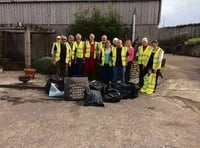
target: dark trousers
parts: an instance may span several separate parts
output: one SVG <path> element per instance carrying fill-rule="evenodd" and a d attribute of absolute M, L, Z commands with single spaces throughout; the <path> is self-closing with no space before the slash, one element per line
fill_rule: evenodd
<path fill-rule="evenodd" d="M 147 69 L 142 67 L 144 66 L 141 64 L 139 66 L 139 86 L 142 87 L 144 83 L 144 80 L 143 79 L 147 72 Z"/>
<path fill-rule="evenodd" d="M 156 89 L 158 80 L 158 76 L 160 75 L 160 69 L 158 69 L 156 73 L 156 79 L 155 88 L 153 89 Z M 154 71 L 153 70 L 153 72 L 154 72 Z"/>
<path fill-rule="evenodd" d="M 132 62 L 133 61 L 129 62 L 128 62 L 126 67 L 125 76 L 125 81 L 127 84 L 130 80 L 130 73 Z"/>
<path fill-rule="evenodd" d="M 80 76 L 82 72 L 82 67 L 83 59 L 81 58 L 77 58 L 76 62 L 73 69 L 73 75 Z"/>
<path fill-rule="evenodd" d="M 112 67 L 109 66 L 109 64 L 105 64 L 105 65 L 101 67 L 101 73 L 100 78 L 101 76 L 101 82 L 106 83 L 104 84 L 109 84 L 110 81 L 112 81 L 112 69 L 113 71 Z"/>
<path fill-rule="evenodd" d="M 62 77 L 66 77 L 68 74 L 68 67 L 66 63 L 58 62 L 57 61 L 56 66 L 57 74 Z"/>

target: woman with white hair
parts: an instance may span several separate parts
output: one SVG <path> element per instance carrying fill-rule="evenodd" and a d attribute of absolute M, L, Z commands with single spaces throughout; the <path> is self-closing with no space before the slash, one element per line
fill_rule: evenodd
<path fill-rule="evenodd" d="M 139 66 L 139 84 L 138 82 L 139 87 L 142 87 L 144 83 L 144 80 L 143 79 L 147 72 L 147 71 L 146 67 L 148 62 L 153 49 L 152 47 L 148 45 L 148 41 L 147 37 L 144 37 L 142 40 L 142 44 L 143 45 L 139 46 L 138 51 L 136 56 L 138 57 L 138 61 L 137 62 Z"/>

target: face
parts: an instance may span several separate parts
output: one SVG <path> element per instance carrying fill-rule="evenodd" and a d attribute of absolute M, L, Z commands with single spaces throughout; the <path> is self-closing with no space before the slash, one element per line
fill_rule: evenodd
<path fill-rule="evenodd" d="M 61 41 L 61 38 L 56 38 L 56 41 L 59 42 Z"/>
<path fill-rule="evenodd" d="M 77 42 L 81 41 L 81 36 L 79 35 L 76 36 L 76 41 L 79 41 Z"/>
<path fill-rule="evenodd" d="M 95 37 L 94 34 L 90 34 L 89 39 L 92 41 L 94 41 Z"/>
<path fill-rule="evenodd" d="M 111 41 L 107 41 L 106 44 L 106 48 L 110 48 L 111 43 L 109 42 Z"/>
<path fill-rule="evenodd" d="M 121 40 L 117 40 L 116 43 L 116 44 L 117 47 L 121 47 L 122 43 L 122 41 Z"/>
<path fill-rule="evenodd" d="M 71 34 L 68 38 L 68 42 L 71 43 L 74 41 L 74 38 Z"/>
<path fill-rule="evenodd" d="M 64 44 L 66 43 L 67 39 L 63 38 L 61 38 L 61 43 Z"/>
<path fill-rule="evenodd" d="M 145 40 L 143 40 L 142 43 L 143 46 L 147 46 L 148 44 L 149 43 Z"/>
<path fill-rule="evenodd" d="M 126 46 L 129 47 L 130 47 L 131 43 L 131 41 L 129 40 L 126 41 Z"/>
<path fill-rule="evenodd" d="M 104 44 L 107 40 L 107 38 L 104 34 L 101 39 Z"/>
<path fill-rule="evenodd" d="M 156 48 L 158 46 L 157 43 L 153 42 L 152 44 L 153 48 Z"/>

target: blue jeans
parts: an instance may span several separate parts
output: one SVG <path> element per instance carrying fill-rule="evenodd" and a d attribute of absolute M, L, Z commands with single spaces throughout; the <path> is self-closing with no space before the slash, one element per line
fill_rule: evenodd
<path fill-rule="evenodd" d="M 119 80 L 123 83 L 125 83 L 125 67 L 121 66 L 115 66 L 114 68 L 113 66 L 114 75 L 113 82 L 115 83 Z"/>

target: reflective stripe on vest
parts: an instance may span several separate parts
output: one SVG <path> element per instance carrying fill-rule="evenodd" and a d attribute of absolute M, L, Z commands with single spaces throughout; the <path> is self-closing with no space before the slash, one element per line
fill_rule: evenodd
<path fill-rule="evenodd" d="M 139 54 L 138 59 L 138 64 L 142 64 L 146 66 L 149 60 L 151 53 L 153 49 L 151 46 L 147 46 L 145 50 L 143 52 L 143 46 L 140 46 L 138 50 Z"/>
<path fill-rule="evenodd" d="M 75 40 L 74 44 L 76 51 L 76 57 L 79 58 L 83 58 L 83 54 L 84 42 L 82 41 L 80 41 L 79 45 Z"/>
<path fill-rule="evenodd" d="M 88 41 L 86 41 L 86 48 L 85 57 L 88 58 L 90 57 L 90 42 Z M 94 52 L 94 59 L 96 59 L 96 50 L 97 42 L 95 42 L 95 46 L 94 49 L 95 47 Z"/>
<path fill-rule="evenodd" d="M 59 43 L 57 43 L 56 45 L 57 51 L 56 49 L 55 60 L 57 63 L 60 59 L 60 56 L 61 48 Z M 65 44 L 66 46 L 66 56 L 65 63 L 69 64 L 67 63 L 69 63 L 70 55 L 70 49 L 69 49 L 67 44 Z"/>
<path fill-rule="evenodd" d="M 127 48 L 126 47 L 122 47 L 121 55 L 122 65 L 122 66 L 126 66 L 126 60 Z M 117 59 L 116 55 L 117 57 L 117 50 L 116 52 L 117 48 L 115 46 L 112 50 L 112 59 L 113 61 L 112 66 L 115 66 L 116 62 L 116 57 Z"/>
<path fill-rule="evenodd" d="M 159 63 L 159 57 L 162 51 L 162 49 L 160 48 L 158 48 L 155 53 L 154 55 L 153 62 L 153 69 L 161 69 L 161 62 Z M 159 65 L 157 68 L 158 62 L 159 64 Z"/>

